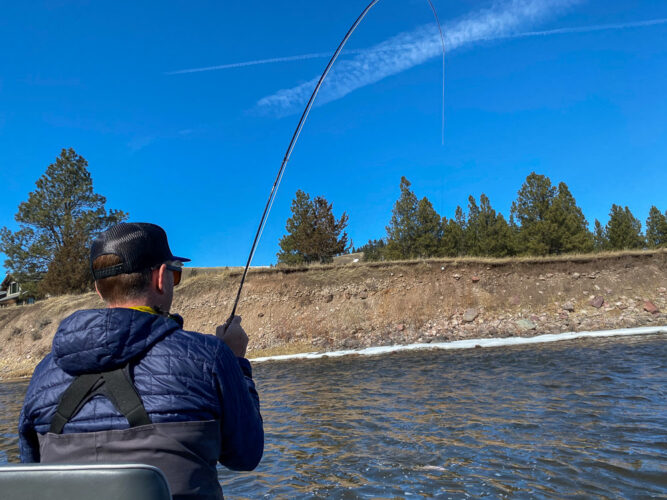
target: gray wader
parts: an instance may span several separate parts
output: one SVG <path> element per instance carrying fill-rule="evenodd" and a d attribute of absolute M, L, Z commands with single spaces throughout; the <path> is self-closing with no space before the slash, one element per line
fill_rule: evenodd
<path fill-rule="evenodd" d="M 138 463 L 156 466 L 166 475 L 174 500 L 219 500 L 223 498 L 222 490 L 218 481 L 216 468 L 221 442 L 220 429 L 218 420 L 152 423 L 130 377 L 129 366 L 108 372 L 79 375 L 64 392 L 52 420 L 49 432 L 43 435 L 38 434 L 41 462 L 58 464 L 73 463 Z M 92 432 L 63 434 L 64 427 L 81 409 L 89 400 L 100 395 L 108 398 L 120 413 L 127 418 L 130 428 Z"/>

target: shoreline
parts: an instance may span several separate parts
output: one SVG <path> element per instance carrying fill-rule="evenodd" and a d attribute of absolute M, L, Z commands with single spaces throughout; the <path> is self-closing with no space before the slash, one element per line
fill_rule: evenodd
<path fill-rule="evenodd" d="M 372 352 L 395 346 L 428 345 L 464 345 L 456 342 L 484 344 L 494 339 L 509 337 L 517 340 L 567 332 L 594 332 L 643 327 L 660 328 L 667 323 L 667 250 L 535 259 L 441 259 L 251 270 L 238 310 L 250 339 L 248 357 L 254 359 L 307 353 Z M 53 337 L 60 322 L 77 310 L 103 308 L 104 304 L 94 292 L 54 297 L 26 306 L 0 308 L 0 379 L 30 377 L 36 365 L 51 349 Z M 172 311 L 183 315 L 186 330 L 210 334 L 227 319 L 234 302 L 240 276 L 236 270 L 221 268 L 217 270 L 190 271 L 176 290 Z"/>
<path fill-rule="evenodd" d="M 356 350 L 352 349 L 324 352 L 308 352 L 252 358 L 248 358 L 251 364 L 258 363 L 324 359 L 357 356 L 378 356 L 407 351 L 446 350 L 456 350 L 503 347 L 523 345 L 549 343 L 580 339 L 586 339 L 637 336 L 642 335 L 667 335 L 667 325 L 663 326 L 627 328 L 608 330 L 572 332 L 565 332 L 557 334 L 543 334 L 530 337 L 506 337 L 470 339 L 447 342 L 431 343 L 414 343 L 410 344 L 372 347 Z M 29 380 L 32 375 L 24 375 L 4 378 L 0 376 L 0 383 L 24 382 Z"/>
<path fill-rule="evenodd" d="M 586 338 L 605 338 L 619 336 L 629 336 L 667 334 L 667 325 L 655 327 L 643 327 L 593 331 L 567 332 L 556 334 L 544 334 L 531 337 L 506 337 L 470 339 L 439 343 L 417 343 L 402 345 L 371 347 L 358 350 L 345 350 L 326 352 L 316 352 L 300 353 L 252 358 L 248 359 L 253 363 L 260 363 L 272 361 L 285 361 L 309 359 L 316 359 L 351 356 L 373 356 L 389 354 L 396 352 L 422 350 L 452 350 L 478 348 L 486 348 L 533 344 L 549 343 Z"/>

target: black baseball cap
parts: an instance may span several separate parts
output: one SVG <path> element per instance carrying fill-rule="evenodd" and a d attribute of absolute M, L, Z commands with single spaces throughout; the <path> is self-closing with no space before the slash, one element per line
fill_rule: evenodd
<path fill-rule="evenodd" d="M 165 231 L 160 226 L 150 223 L 120 223 L 104 231 L 93 241 L 90 254 L 90 263 L 94 278 L 96 280 L 117 275 L 142 271 L 169 261 L 189 262 L 190 259 L 174 256 L 169 247 Z M 97 269 L 92 269 L 93 263 L 99 256 L 111 254 L 121 257 L 122 263 L 105 268 Z"/>

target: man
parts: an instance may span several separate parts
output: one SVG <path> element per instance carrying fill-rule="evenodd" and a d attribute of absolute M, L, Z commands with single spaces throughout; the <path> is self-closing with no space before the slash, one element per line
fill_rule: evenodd
<path fill-rule="evenodd" d="M 170 314 L 174 287 L 180 282 L 182 262 L 190 260 L 172 255 L 163 228 L 149 223 L 120 223 L 101 234 L 92 244 L 90 260 L 97 292 L 107 305 L 106 309 L 80 310 L 62 321 L 54 337 L 52 351 L 36 368 L 27 392 L 19 423 L 21 461 L 27 462 L 62 463 L 143 463 L 159 467 L 165 474 L 175 499 L 223 499 L 216 471 L 217 461 L 233 470 L 253 470 L 263 454 L 263 426 L 250 365 L 245 356 L 248 339 L 237 315 L 230 323 L 218 327 L 215 336 L 185 331 L 180 316 Z"/>

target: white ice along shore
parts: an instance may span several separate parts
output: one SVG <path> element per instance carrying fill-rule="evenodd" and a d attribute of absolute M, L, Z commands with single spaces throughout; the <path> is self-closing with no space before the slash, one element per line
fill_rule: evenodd
<path fill-rule="evenodd" d="M 656 334 L 667 334 L 667 324 L 666 326 L 648 327 L 595 331 L 569 332 L 558 334 L 547 334 L 530 337 L 517 337 L 470 339 L 440 343 L 422 343 L 364 348 L 360 350 L 344 350 L 329 352 L 315 352 L 254 358 L 249 361 L 254 363 L 268 361 L 277 361 L 303 359 L 318 359 L 326 357 L 338 357 L 350 355 L 357 355 L 368 356 L 385 354 L 400 351 L 434 349 L 467 349 L 479 347 L 484 348 L 543 343 L 586 338 Z"/>

